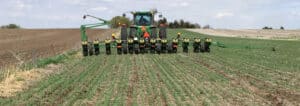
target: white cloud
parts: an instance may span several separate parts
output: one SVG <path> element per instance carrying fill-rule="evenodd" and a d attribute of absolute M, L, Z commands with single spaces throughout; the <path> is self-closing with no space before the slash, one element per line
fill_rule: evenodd
<path fill-rule="evenodd" d="M 105 2 L 113 2 L 115 0 L 102 0 Z"/>
<path fill-rule="evenodd" d="M 189 6 L 189 3 L 185 2 L 183 2 L 179 5 L 183 7 Z"/>
<path fill-rule="evenodd" d="M 25 2 L 21 0 L 14 0 L 16 1 L 12 1 L 8 2 L 6 9 L 7 15 L 8 16 L 14 18 L 24 16 L 26 15 L 26 11 L 30 11 L 31 10 L 33 6 L 28 2 Z"/>
<path fill-rule="evenodd" d="M 300 12 L 296 11 L 292 11 L 291 14 L 292 16 L 296 16 L 296 17 L 300 16 Z"/>
<path fill-rule="evenodd" d="M 66 4 L 76 5 L 85 6 L 83 5 L 88 5 L 88 1 L 86 0 L 63 0 Z"/>
<path fill-rule="evenodd" d="M 47 15 L 49 16 L 43 15 L 35 15 L 31 17 L 33 18 L 31 19 L 37 20 L 41 20 L 54 21 L 58 22 L 59 21 L 66 21 L 64 22 L 69 21 L 76 21 L 81 20 L 81 17 L 77 16 L 69 15 Z"/>
<path fill-rule="evenodd" d="M 100 11 L 104 11 L 109 9 L 106 7 L 94 7 L 96 8 L 91 8 L 87 10 L 94 11 L 98 11 L 96 12 Z"/>
<path fill-rule="evenodd" d="M 227 17 L 231 17 L 234 16 L 234 13 L 230 12 L 219 12 L 221 13 L 217 13 L 215 16 L 215 18 L 220 19 Z"/>
<path fill-rule="evenodd" d="M 186 7 L 190 5 L 188 2 L 172 2 L 170 5 L 170 6 L 175 7 Z"/>
<path fill-rule="evenodd" d="M 13 1 L 12 6 L 13 9 L 18 10 L 22 10 L 31 9 L 32 7 L 33 6 L 27 3 L 24 3 L 24 2 L 20 0 L 15 0 L 17 1 Z"/>

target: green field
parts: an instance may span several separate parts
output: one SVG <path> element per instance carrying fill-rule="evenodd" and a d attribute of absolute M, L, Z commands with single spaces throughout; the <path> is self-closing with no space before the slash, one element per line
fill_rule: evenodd
<path fill-rule="evenodd" d="M 211 49 L 211 53 L 181 53 L 182 49 L 176 54 L 161 54 L 117 55 L 114 50 L 113 55 L 105 55 L 102 48 L 101 55 L 82 58 L 69 58 L 62 63 L 64 67 L 61 70 L 59 74 L 55 74 L 44 79 L 29 89 L 19 93 L 15 97 L 5 98 L 0 98 L 0 105 L 98 105 L 251 105 L 300 105 L 300 41 L 268 40 L 249 39 L 209 36 L 215 41 L 223 43 L 226 47 L 224 48 L 213 45 Z M 183 30 L 169 30 L 169 36 L 175 36 L 177 32 L 183 33 L 182 37 L 187 37 L 191 38 L 198 37 L 204 38 L 206 35 L 190 32 Z M 271 50 L 275 47 L 275 51 Z"/>

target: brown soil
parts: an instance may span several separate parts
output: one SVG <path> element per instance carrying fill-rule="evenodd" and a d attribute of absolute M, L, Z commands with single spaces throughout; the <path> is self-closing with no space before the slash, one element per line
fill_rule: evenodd
<path fill-rule="evenodd" d="M 234 37 L 249 38 L 266 39 L 273 39 L 290 40 L 300 40 L 300 30 L 262 30 L 250 29 L 238 30 L 220 29 L 187 29 L 187 30 L 200 33 L 217 36 Z"/>
<path fill-rule="evenodd" d="M 10 64 L 9 65 L 21 64 L 25 61 L 29 60 L 33 61 L 38 58 L 43 57 L 52 56 L 63 52 L 67 50 L 73 49 L 80 48 L 81 39 L 80 34 L 80 29 L 0 29 L 0 67 Z M 109 36 L 118 30 L 104 29 L 94 29 L 89 31 L 88 29 L 87 34 L 91 40 L 98 38 L 102 40 Z"/>

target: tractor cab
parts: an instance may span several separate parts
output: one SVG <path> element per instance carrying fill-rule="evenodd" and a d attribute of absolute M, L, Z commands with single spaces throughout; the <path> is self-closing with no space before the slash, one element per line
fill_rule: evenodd
<path fill-rule="evenodd" d="M 155 15 L 150 12 L 134 12 L 133 15 L 134 21 L 134 25 L 139 26 L 149 26 L 153 25 L 154 19 L 153 15 Z"/>
<path fill-rule="evenodd" d="M 156 39 L 157 35 L 157 30 L 156 32 L 157 25 L 155 25 L 154 18 L 157 13 L 159 13 L 155 10 L 152 10 L 150 11 L 132 11 L 131 13 L 133 16 L 133 22 L 131 26 L 130 27 L 129 38 L 132 38 L 137 37 L 139 39 Z M 161 15 L 158 16 L 161 17 Z M 145 41 L 148 42 L 148 41 L 149 40 Z"/>

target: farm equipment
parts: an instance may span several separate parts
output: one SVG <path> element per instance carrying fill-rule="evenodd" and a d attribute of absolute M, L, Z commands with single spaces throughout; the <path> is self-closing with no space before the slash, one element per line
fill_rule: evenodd
<path fill-rule="evenodd" d="M 183 52 L 188 53 L 189 39 L 188 38 L 184 38 L 183 41 L 182 45 L 183 49 Z"/>
<path fill-rule="evenodd" d="M 130 54 L 133 54 L 133 48 L 134 46 L 133 39 L 128 39 L 128 50 Z"/>
<path fill-rule="evenodd" d="M 91 17 L 96 19 L 100 21 L 100 23 L 93 24 L 89 24 L 81 25 L 80 29 L 81 33 L 82 47 L 83 52 L 83 56 L 93 55 L 95 51 L 96 56 L 97 55 L 100 53 L 100 49 L 99 40 L 95 40 L 93 43 L 88 41 L 88 38 L 86 34 L 86 30 L 88 29 L 102 26 L 110 24 L 109 23 L 109 21 L 104 20 L 104 19 L 89 15 L 84 15 L 83 17 L 84 19 L 88 17 Z M 94 42 L 94 46 L 93 44 Z"/>
<path fill-rule="evenodd" d="M 162 46 L 161 44 L 161 51 L 162 53 L 166 53 L 167 47 L 167 43 L 169 42 L 165 39 L 162 39 L 161 42 Z"/>
<path fill-rule="evenodd" d="M 107 55 L 111 54 L 111 40 L 110 39 L 106 39 L 105 42 L 106 54 L 109 54 Z"/>
<path fill-rule="evenodd" d="M 194 42 L 193 45 L 194 51 L 195 53 L 199 53 L 200 52 L 201 44 L 201 39 L 199 38 L 194 38 Z"/>
<path fill-rule="evenodd" d="M 94 46 L 93 46 L 95 50 L 94 53 L 95 51 L 95 55 L 99 55 L 100 53 L 99 40 L 96 40 L 93 42 Z"/>
<path fill-rule="evenodd" d="M 161 39 L 159 38 L 156 39 L 155 49 L 158 54 L 160 54 L 162 49 L 161 48 L 162 43 L 161 45 Z"/>
<path fill-rule="evenodd" d="M 150 53 L 155 53 L 156 45 L 156 40 L 155 39 L 151 39 L 150 42 Z"/>
<path fill-rule="evenodd" d="M 140 39 L 139 42 L 139 48 L 141 53 L 144 53 L 145 51 L 145 40 L 144 39 Z"/>
<path fill-rule="evenodd" d="M 202 45 L 200 51 L 203 52 L 210 52 L 210 46 L 212 42 L 213 41 L 209 38 L 205 38 L 204 40 L 205 40 L 203 44 L 203 47 Z"/>
<path fill-rule="evenodd" d="M 181 39 L 181 33 L 177 33 L 177 37 L 170 40 L 167 39 L 167 25 L 161 23 L 159 26 L 155 25 L 154 16 L 159 13 L 155 10 L 150 11 L 136 11 L 130 12 L 133 16 L 133 24 L 128 27 L 123 24 L 121 27 L 120 39 L 117 39 L 114 34 L 110 40 L 109 38 L 104 41 L 105 45 L 106 54 L 112 54 L 111 48 L 115 47 L 117 51 L 117 54 L 125 54 L 129 53 L 131 54 L 148 53 L 149 50 L 151 54 L 158 53 L 156 54 L 165 53 L 176 53 L 181 42 L 182 44 L 183 52 L 188 53 L 189 45 L 190 42 L 188 38 Z M 104 19 L 89 15 L 84 15 L 84 19 L 88 17 L 94 18 L 100 21 L 100 23 L 92 24 L 81 25 L 81 35 L 83 55 L 85 56 L 92 55 L 100 55 L 100 49 L 101 45 L 99 40 L 94 40 L 94 42 L 89 42 L 86 33 L 86 29 L 98 27 L 111 24 L 110 22 L 105 20 Z M 203 40 L 199 38 L 195 38 L 193 44 L 194 52 L 210 52 L 211 39 L 207 38 Z M 127 32 L 129 28 L 129 33 Z M 122 16 L 126 16 L 125 14 Z M 161 17 L 161 15 L 158 16 Z M 158 29 L 158 34 L 157 32 Z"/>
<path fill-rule="evenodd" d="M 172 49 L 173 53 L 177 53 L 178 43 L 178 39 L 173 39 L 172 45 Z"/>
<path fill-rule="evenodd" d="M 122 54 L 122 48 L 123 50 L 122 46 L 122 42 L 119 38 L 117 41 L 116 39 L 117 47 L 117 52 L 118 54 Z"/>

